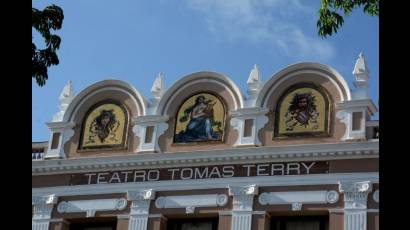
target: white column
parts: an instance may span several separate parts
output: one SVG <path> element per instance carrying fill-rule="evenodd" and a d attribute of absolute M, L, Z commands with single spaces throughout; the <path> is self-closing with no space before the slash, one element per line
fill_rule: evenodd
<path fill-rule="evenodd" d="M 233 196 L 233 200 L 232 219 L 231 230 L 251 230 L 252 219 L 253 201 L 254 197 L 258 192 L 258 188 L 254 185 L 250 185 L 248 186 L 229 186 L 229 196 Z"/>
<path fill-rule="evenodd" d="M 32 204 L 34 207 L 33 211 L 32 226 L 32 230 L 48 230 L 51 217 L 52 210 L 55 203 L 56 205 L 57 201 L 57 197 L 54 195 L 50 195 L 46 196 L 33 196 L 32 199 Z"/>
<path fill-rule="evenodd" d="M 339 182 L 339 189 L 341 193 L 344 193 L 344 230 L 367 230 L 367 199 L 368 195 L 371 190 L 372 185 L 370 181 L 366 181 L 364 182 Z"/>
<path fill-rule="evenodd" d="M 149 190 L 129 191 L 127 193 L 127 199 L 131 201 L 132 201 L 129 220 L 129 225 L 128 230 L 146 230 L 147 228 L 149 213 L 149 209 L 151 200 L 155 198 L 155 192 L 151 190 L 153 189 L 147 189 Z"/>

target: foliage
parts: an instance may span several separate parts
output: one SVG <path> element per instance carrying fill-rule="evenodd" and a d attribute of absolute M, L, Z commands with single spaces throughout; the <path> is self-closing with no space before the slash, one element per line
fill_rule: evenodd
<path fill-rule="evenodd" d="M 321 7 L 319 11 L 319 18 L 317 24 L 318 29 L 318 33 L 320 37 L 326 37 L 332 35 L 333 33 L 337 33 L 338 29 L 342 26 L 344 22 L 343 17 L 336 11 L 343 11 L 344 15 L 348 16 L 347 15 L 353 11 L 351 10 L 358 8 L 363 7 L 363 12 L 371 16 L 379 16 L 379 0 L 321 0 Z"/>
<path fill-rule="evenodd" d="M 36 79 L 37 84 L 40 86 L 44 86 L 48 77 L 47 69 L 52 65 L 56 65 L 60 63 L 56 52 L 59 49 L 61 41 L 60 37 L 50 32 L 52 30 L 57 30 L 61 29 L 64 16 L 63 11 L 60 7 L 53 5 L 45 7 L 43 11 L 33 8 L 32 9 L 32 28 L 34 28 L 41 34 L 44 39 L 46 45 L 46 49 L 37 49 L 36 45 L 32 41 L 32 77 Z"/>

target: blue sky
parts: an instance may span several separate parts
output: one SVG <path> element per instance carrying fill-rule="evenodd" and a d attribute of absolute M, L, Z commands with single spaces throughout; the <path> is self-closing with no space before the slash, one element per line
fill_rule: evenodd
<path fill-rule="evenodd" d="M 163 72 L 167 88 L 177 80 L 190 73 L 205 70 L 210 70 L 222 73 L 231 78 L 246 93 L 246 81 L 254 64 L 258 64 L 264 83 L 275 73 L 286 66 L 297 62 L 308 61 L 318 62 L 332 66 L 343 75 L 351 87 L 353 78 L 352 71 L 359 53 L 363 50 L 370 72 L 370 95 L 377 105 L 379 95 L 379 18 L 364 15 L 360 9 L 345 18 L 345 23 L 338 33 L 324 40 L 317 36 L 316 23 L 320 0 L 149 0 L 142 1 L 124 0 L 119 1 L 97 0 L 44 1 L 32 0 L 32 6 L 41 10 L 48 5 L 55 4 L 62 8 L 65 16 L 62 29 L 56 33 L 63 39 L 58 53 L 60 64 L 49 69 L 49 79 L 42 89 L 32 79 L 32 141 L 46 141 L 50 137 L 45 122 L 51 121 L 53 115 L 58 112 L 58 97 L 65 84 L 71 79 L 76 93 L 95 82 L 109 78 L 123 80 L 132 84 L 147 98 L 151 97 L 150 91 L 153 81 L 159 72 Z M 37 33 L 33 31 L 34 41 L 41 47 L 41 42 Z M 373 119 L 379 119 L 377 114 Z"/>

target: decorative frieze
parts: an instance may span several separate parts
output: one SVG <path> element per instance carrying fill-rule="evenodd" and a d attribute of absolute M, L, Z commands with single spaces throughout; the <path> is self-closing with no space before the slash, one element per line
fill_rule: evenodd
<path fill-rule="evenodd" d="M 263 193 L 259 195 L 258 200 L 261 205 L 272 205 L 291 204 L 294 211 L 301 210 L 303 204 L 317 204 L 336 203 L 339 199 L 339 195 L 337 191 L 311 191 L 279 192 L 275 192 Z"/>
<path fill-rule="evenodd" d="M 60 213 L 67 213 L 86 212 L 86 217 L 94 217 L 97 210 L 98 211 L 105 211 L 122 210 L 126 207 L 127 203 L 126 199 L 120 198 L 122 199 L 102 199 L 90 200 L 68 201 L 61 201 L 57 207 L 57 211 Z"/>
<path fill-rule="evenodd" d="M 200 195 L 178 196 L 172 196 L 158 197 L 155 202 L 155 206 L 158 208 L 185 208 L 186 213 L 194 213 L 196 207 L 212 207 L 225 206 L 228 201 L 228 196 L 225 194 L 208 194 L 206 195 Z"/>

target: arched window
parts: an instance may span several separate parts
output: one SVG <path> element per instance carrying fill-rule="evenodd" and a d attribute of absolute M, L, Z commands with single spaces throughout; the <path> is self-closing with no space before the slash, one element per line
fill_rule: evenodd
<path fill-rule="evenodd" d="M 302 84 L 298 84 L 291 87 L 287 90 L 285 92 L 278 102 L 275 113 L 275 122 L 274 137 L 305 136 L 329 136 L 329 120 L 330 108 L 329 99 L 325 90 L 319 86 L 309 83 L 304 83 Z"/>
<path fill-rule="evenodd" d="M 225 107 L 220 98 L 210 93 L 198 93 L 187 98 L 180 107 L 176 115 L 174 138 L 174 143 L 203 142 L 212 142 L 217 141 L 222 142 L 223 140 L 225 124 Z"/>
<path fill-rule="evenodd" d="M 127 140 L 128 118 L 127 110 L 116 101 L 104 101 L 92 106 L 86 114 L 82 125 L 79 149 L 81 150 L 102 149 L 122 149 L 126 147 Z"/>

